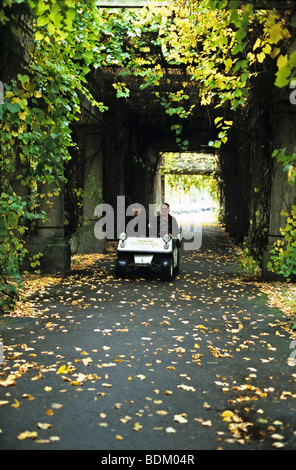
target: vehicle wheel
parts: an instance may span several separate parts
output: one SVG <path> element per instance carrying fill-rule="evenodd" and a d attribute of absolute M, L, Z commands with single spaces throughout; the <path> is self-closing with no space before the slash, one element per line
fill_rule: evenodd
<path fill-rule="evenodd" d="M 160 277 L 162 281 L 171 281 L 173 277 L 174 273 L 173 262 L 172 258 L 168 258 L 162 260 L 160 268 Z"/>
<path fill-rule="evenodd" d="M 127 264 L 125 260 L 118 260 L 116 261 L 115 270 L 115 276 L 118 278 L 125 278 L 127 274 Z"/>

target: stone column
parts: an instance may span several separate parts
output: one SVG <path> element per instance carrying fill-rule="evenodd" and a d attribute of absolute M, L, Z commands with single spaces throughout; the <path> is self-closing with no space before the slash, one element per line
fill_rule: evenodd
<path fill-rule="evenodd" d="M 46 212 L 46 219 L 37 221 L 37 236 L 29 240 L 27 244 L 30 256 L 41 254 L 40 260 L 40 269 L 42 274 L 63 273 L 71 269 L 71 252 L 69 243 L 64 234 L 64 193 L 63 184 L 58 190 L 54 184 L 50 185 L 45 183 L 39 189 L 40 199 L 40 211 Z"/>
<path fill-rule="evenodd" d="M 289 212 L 292 204 L 295 204 L 296 196 L 296 186 L 288 184 L 288 175 L 284 170 L 283 163 L 279 162 L 273 158 L 273 169 L 271 185 L 270 213 L 268 239 L 268 243 L 263 256 L 262 265 L 262 275 L 265 280 L 282 280 L 282 277 L 267 270 L 267 264 L 270 259 L 270 251 L 273 247 L 277 239 L 282 239 L 282 235 L 280 229 L 286 227 L 286 217 L 281 215 L 282 211 Z M 275 120 L 275 131 L 274 148 L 279 149 L 286 148 L 286 154 L 291 155 L 296 152 L 296 137 L 295 133 L 296 119 L 296 107 L 289 102 L 289 96 L 287 93 L 283 98 L 280 109 L 278 108 L 278 113 Z"/>
<path fill-rule="evenodd" d="M 98 127 L 87 126 L 83 129 L 84 137 L 84 188 L 83 211 L 83 217 L 82 226 L 78 227 L 76 240 L 77 246 L 77 253 L 83 254 L 94 253 L 101 253 L 105 251 L 106 247 L 106 239 L 100 240 L 95 237 L 94 230 L 95 224 L 98 219 L 94 217 L 94 212 L 97 205 L 102 203 L 103 181 L 103 158 L 102 143 L 103 137 L 101 132 L 98 132 Z"/>
<path fill-rule="evenodd" d="M 164 176 L 158 172 L 155 174 L 154 185 L 154 203 L 158 204 L 159 206 L 164 199 Z"/>

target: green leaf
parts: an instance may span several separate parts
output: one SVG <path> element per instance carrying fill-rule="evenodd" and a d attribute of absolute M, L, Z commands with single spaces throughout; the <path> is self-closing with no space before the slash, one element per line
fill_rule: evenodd
<path fill-rule="evenodd" d="M 294 67 L 296 66 L 296 51 L 294 51 L 294 52 L 290 54 L 288 61 L 289 66 Z"/>
<path fill-rule="evenodd" d="M 7 102 L 6 105 L 7 109 L 12 113 L 18 113 L 21 109 L 21 108 L 18 102 L 17 102 L 13 104 L 11 102 Z"/>
<path fill-rule="evenodd" d="M 50 35 L 54 35 L 56 31 L 55 25 L 51 22 L 47 25 L 48 32 Z"/>
<path fill-rule="evenodd" d="M 281 88 L 288 85 L 289 83 L 289 79 L 291 72 L 290 66 L 288 64 L 283 66 L 277 71 L 276 76 L 276 78 L 275 85 L 280 88 Z"/>
<path fill-rule="evenodd" d="M 17 77 L 21 82 L 23 84 L 29 81 L 30 81 L 30 77 L 28 75 L 24 75 L 18 74 Z"/>

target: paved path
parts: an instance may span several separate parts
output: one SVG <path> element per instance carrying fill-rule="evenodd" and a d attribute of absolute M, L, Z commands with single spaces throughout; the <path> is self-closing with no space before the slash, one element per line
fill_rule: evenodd
<path fill-rule="evenodd" d="M 267 306 L 266 298 L 253 283 L 246 282 L 234 271 L 235 254 L 231 243 L 218 228 L 204 229 L 202 249 L 197 252 L 187 251 L 182 254 L 181 273 L 173 283 L 162 283 L 152 275 L 139 273 L 126 280 L 116 280 L 113 275 L 115 254 L 110 252 L 88 272 L 73 272 L 56 285 L 40 293 L 35 300 L 40 314 L 35 318 L 0 318 L 0 338 L 5 346 L 5 363 L 0 368 L 2 384 L 0 388 L 0 449 L 56 450 L 60 449 L 116 451 L 154 450 L 181 451 L 228 449 L 248 450 L 255 449 L 296 449 L 295 396 L 295 368 L 287 364 L 291 343 L 288 333 L 281 326 L 282 318 L 279 311 Z"/>

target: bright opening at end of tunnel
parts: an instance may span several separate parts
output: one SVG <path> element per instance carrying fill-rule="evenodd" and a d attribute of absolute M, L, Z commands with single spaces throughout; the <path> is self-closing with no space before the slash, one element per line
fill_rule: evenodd
<path fill-rule="evenodd" d="M 197 152 L 199 153 L 185 152 L 179 153 L 167 152 L 162 154 L 159 169 L 163 176 L 163 190 L 164 200 L 170 204 L 171 215 L 175 216 L 179 224 L 183 226 L 195 224 L 202 225 L 209 225 L 218 223 L 222 205 L 222 197 L 220 176 L 219 155 L 215 153 Z"/>

